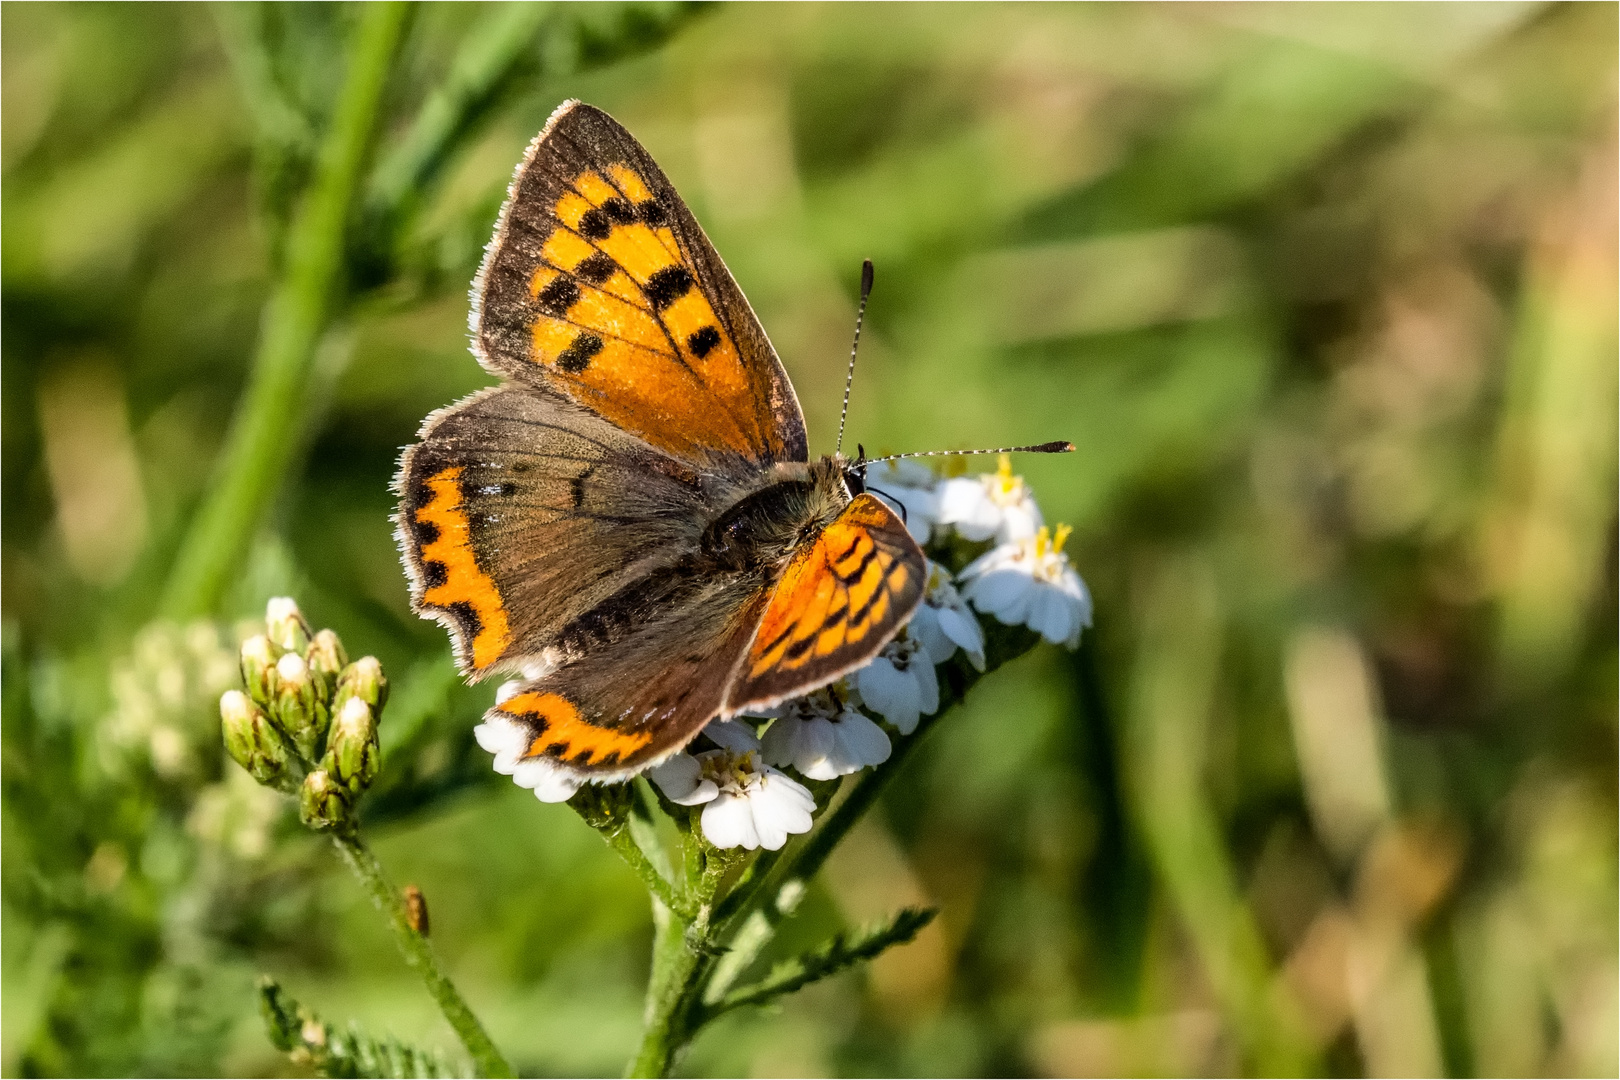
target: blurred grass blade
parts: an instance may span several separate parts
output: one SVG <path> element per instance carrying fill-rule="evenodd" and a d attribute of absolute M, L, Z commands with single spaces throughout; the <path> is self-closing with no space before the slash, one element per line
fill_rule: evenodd
<path fill-rule="evenodd" d="M 221 458 L 217 477 L 182 543 L 164 596 L 163 611 L 174 617 L 190 617 L 213 610 L 277 491 L 302 435 L 307 384 L 318 344 L 342 302 L 345 238 L 363 166 L 379 125 L 382 96 L 413 9 L 402 3 L 363 4 L 354 36 L 345 82 L 309 188 L 290 229 L 285 271 L 265 309 L 258 351 Z"/>
<path fill-rule="evenodd" d="M 554 9 L 547 3 L 521 2 L 495 5 L 467 31 L 444 82 L 431 91 L 404 137 L 380 160 L 369 186 L 366 214 L 385 230 L 407 206 L 432 188 L 450 157 L 493 111 L 527 66 L 539 67 L 538 38 Z"/>
<path fill-rule="evenodd" d="M 1216 814 L 1205 793 L 1204 776 L 1208 718 L 1213 701 L 1222 630 L 1211 570 L 1195 556 L 1183 555 L 1150 567 L 1145 573 L 1141 611 L 1142 631 L 1134 673 L 1126 752 L 1136 807 L 1157 871 L 1227 1020 L 1254 1068 L 1271 1075 L 1303 1075 L 1314 1070 L 1311 1049 L 1292 999 L 1273 977 L 1259 927 L 1241 895 Z"/>
<path fill-rule="evenodd" d="M 1612 561 L 1616 428 L 1616 365 L 1615 146 L 1612 134 L 1589 149 L 1569 203 L 1548 217 L 1527 262 L 1517 337 L 1511 349 L 1499 450 L 1495 515 L 1488 523 L 1483 545 L 1494 560 L 1501 604 L 1497 643 L 1508 695 L 1519 698 L 1562 675 L 1571 662 L 1606 560 Z"/>

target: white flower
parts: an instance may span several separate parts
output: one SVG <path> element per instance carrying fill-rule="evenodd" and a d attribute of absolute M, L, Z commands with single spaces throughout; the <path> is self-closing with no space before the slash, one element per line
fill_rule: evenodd
<path fill-rule="evenodd" d="M 1071 530 L 1060 524 L 1054 539 L 1043 525 L 1034 537 L 1001 545 L 982 555 L 961 572 L 965 596 L 976 608 L 1009 625 L 1027 625 L 1049 641 L 1077 647 L 1082 628 L 1092 625 L 1092 601 L 1087 588 L 1061 549 Z"/>
<path fill-rule="evenodd" d="M 985 643 L 982 628 L 953 584 L 949 573 L 945 568 L 930 560 L 925 597 L 907 626 L 908 633 L 920 643 L 936 665 L 949 660 L 959 647 L 964 650 L 975 667 L 981 672 L 986 668 Z"/>
<path fill-rule="evenodd" d="M 813 824 L 814 799 L 810 792 L 791 778 L 761 761 L 759 743 L 744 725 L 727 721 L 711 723 L 704 731 L 721 748 L 695 754 L 679 753 L 647 773 L 670 800 L 685 805 L 705 805 L 699 820 L 704 834 L 715 847 L 780 850 L 790 835 L 808 832 Z"/>
<path fill-rule="evenodd" d="M 889 642 L 881 653 L 855 674 L 854 679 L 864 704 L 882 715 L 905 736 L 915 731 L 921 715 L 934 713 L 939 705 L 938 682 L 933 662 L 921 645 L 904 630 Z"/>
<path fill-rule="evenodd" d="M 510 775 L 519 786 L 533 789 L 537 798 L 544 802 L 552 803 L 568 801 L 584 782 L 581 776 L 543 756 L 525 757 L 530 741 L 528 730 L 521 724 L 501 713 L 486 714 L 486 721 L 474 728 L 475 738 L 481 747 L 495 756 L 494 770 L 503 775 Z"/>
<path fill-rule="evenodd" d="M 1021 477 L 1012 474 L 1010 456 L 1002 454 L 997 473 L 947 479 L 939 488 L 938 523 L 954 525 L 963 538 L 973 541 L 982 541 L 993 537 L 1000 543 L 1018 541 L 1035 535 L 1043 520 L 1032 493 Z"/>
<path fill-rule="evenodd" d="M 936 474 L 930 469 L 916 460 L 902 459 L 872 463 L 866 468 L 865 485 L 875 495 L 897 508 L 913 538 L 920 544 L 927 544 L 939 514 Z"/>
<path fill-rule="evenodd" d="M 846 696 L 829 687 L 787 702 L 773 710 L 777 717 L 766 731 L 762 741 L 765 760 L 776 766 L 792 765 L 802 775 L 813 780 L 830 780 L 888 760 L 891 752 L 890 740 L 880 726 L 850 705 Z"/>

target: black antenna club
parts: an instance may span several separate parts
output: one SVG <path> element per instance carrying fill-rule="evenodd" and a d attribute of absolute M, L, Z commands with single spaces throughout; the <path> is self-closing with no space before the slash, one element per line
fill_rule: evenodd
<path fill-rule="evenodd" d="M 860 297 L 853 343 L 846 376 L 838 437 L 835 453 L 841 453 L 842 441 L 847 420 L 847 413 L 858 347 L 866 308 L 874 284 L 874 268 L 871 259 L 865 259 L 862 267 Z"/>

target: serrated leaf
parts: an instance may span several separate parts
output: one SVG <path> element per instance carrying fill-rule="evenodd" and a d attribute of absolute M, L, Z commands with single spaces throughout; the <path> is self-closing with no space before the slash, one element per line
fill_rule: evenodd
<path fill-rule="evenodd" d="M 908 908 L 901 910 L 888 920 L 852 934 L 840 933 L 818 947 L 791 959 L 777 963 L 763 980 L 732 991 L 714 1006 L 712 1016 L 744 1006 L 766 1004 L 811 983 L 838 973 L 862 961 L 872 959 L 894 946 L 906 943 L 931 922 L 938 912 L 937 908 Z"/>
<path fill-rule="evenodd" d="M 413 1047 L 392 1038 L 374 1038 L 352 1024 L 345 1031 L 337 1031 L 295 1000 L 272 979 L 264 976 L 259 982 L 260 1004 L 270 1042 L 298 1065 L 313 1070 L 317 1076 L 349 1078 L 387 1078 L 391 1080 L 461 1076 L 437 1053 Z"/>

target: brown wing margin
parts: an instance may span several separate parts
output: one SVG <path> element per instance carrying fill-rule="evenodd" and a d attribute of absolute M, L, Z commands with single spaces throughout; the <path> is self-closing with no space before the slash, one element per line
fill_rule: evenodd
<path fill-rule="evenodd" d="M 662 448 L 691 459 L 710 449 L 738 451 L 759 462 L 807 459 L 803 418 L 785 372 L 745 298 L 708 240 L 657 164 L 624 128 L 594 107 L 568 101 L 554 113 L 521 162 L 474 289 L 473 348 L 487 368 L 522 380 L 546 383 Z"/>

